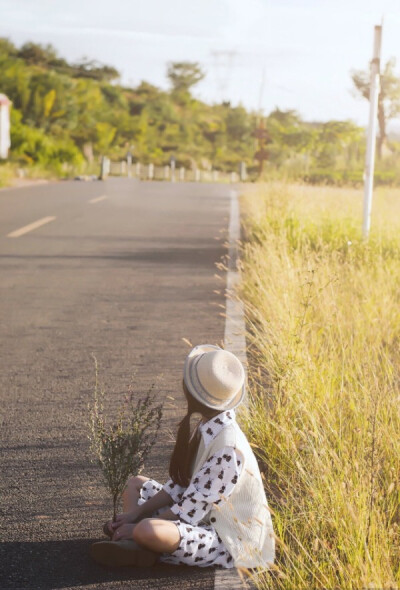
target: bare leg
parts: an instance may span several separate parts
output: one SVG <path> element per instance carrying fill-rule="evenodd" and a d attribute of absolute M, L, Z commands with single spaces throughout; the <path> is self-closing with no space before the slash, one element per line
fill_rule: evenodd
<path fill-rule="evenodd" d="M 138 475 L 129 478 L 125 489 L 122 496 L 123 504 L 123 511 L 128 512 L 133 509 L 137 505 L 140 495 L 140 489 L 145 482 L 149 480 L 149 478 L 142 476 Z"/>
<path fill-rule="evenodd" d="M 140 489 L 145 482 L 149 480 L 149 478 L 142 476 L 134 476 L 129 478 L 125 489 L 122 496 L 123 504 L 123 509 L 124 513 L 129 513 L 133 508 L 137 506 L 138 500 L 140 496 Z M 105 525 L 111 535 L 114 531 L 113 526 L 113 521 L 111 520 Z"/>
<path fill-rule="evenodd" d="M 143 548 L 159 553 L 172 553 L 179 547 L 180 541 L 180 535 L 178 527 L 171 521 L 153 518 L 141 520 L 136 526 L 133 531 L 133 540 Z"/>

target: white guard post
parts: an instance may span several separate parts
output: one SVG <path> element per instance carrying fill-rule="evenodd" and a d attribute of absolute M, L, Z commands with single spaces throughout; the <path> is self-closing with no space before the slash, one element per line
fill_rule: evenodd
<path fill-rule="evenodd" d="M 0 159 L 7 159 L 9 150 L 11 146 L 10 133 L 10 110 L 11 102 L 5 94 L 0 94 Z"/>
<path fill-rule="evenodd" d="M 382 26 L 375 26 L 374 35 L 374 41 L 373 58 L 371 64 L 370 99 L 369 97 L 370 104 L 369 121 L 367 141 L 364 182 L 363 228 L 362 226 L 363 239 L 367 239 L 369 234 L 370 228 L 373 188 L 376 141 L 378 100 L 380 88 L 380 61 L 382 30 Z"/>

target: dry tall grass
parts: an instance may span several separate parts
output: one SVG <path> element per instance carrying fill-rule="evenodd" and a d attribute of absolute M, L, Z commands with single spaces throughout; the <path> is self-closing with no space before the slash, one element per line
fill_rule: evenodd
<path fill-rule="evenodd" d="M 261 578 L 259 583 L 262 588 L 295 589 L 324 588 L 352 589 L 369 588 L 396 588 L 400 586 L 400 397 L 399 393 L 400 341 L 400 191 L 391 189 L 376 190 L 373 208 L 373 229 L 369 243 L 363 243 L 360 235 L 362 200 L 360 191 L 332 188 L 307 187 L 273 183 L 244 196 L 243 295 L 247 311 L 250 364 L 251 419 L 246 422 L 247 433 L 265 467 L 266 490 L 273 510 L 278 553 L 276 571 Z"/>

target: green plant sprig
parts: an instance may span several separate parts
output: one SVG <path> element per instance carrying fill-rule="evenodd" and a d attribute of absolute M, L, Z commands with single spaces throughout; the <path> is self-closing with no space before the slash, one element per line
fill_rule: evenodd
<path fill-rule="evenodd" d="M 90 447 L 94 460 L 101 469 L 105 486 L 112 496 L 113 506 L 113 520 L 116 521 L 117 507 L 129 476 L 139 474 L 155 442 L 160 427 L 162 416 L 162 404 L 155 405 L 155 398 L 153 394 L 154 383 L 143 398 L 136 400 L 132 394 L 126 397 L 125 402 L 118 415 L 116 422 L 108 423 L 104 413 L 104 390 L 100 388 L 98 377 L 98 365 L 95 357 L 95 375 L 96 375 L 93 401 L 88 404 L 89 416 L 88 420 Z"/>

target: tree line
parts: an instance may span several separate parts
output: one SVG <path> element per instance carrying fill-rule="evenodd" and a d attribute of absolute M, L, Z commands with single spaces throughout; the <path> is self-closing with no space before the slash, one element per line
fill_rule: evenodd
<path fill-rule="evenodd" d="M 172 155 L 180 167 L 228 170 L 237 170 L 241 161 L 246 163 L 250 176 L 256 178 L 259 168 L 260 145 L 254 131 L 260 126 L 260 115 L 241 106 L 234 106 L 227 102 L 210 105 L 193 97 L 193 88 L 206 75 L 199 64 L 186 62 L 169 63 L 166 74 L 170 84 L 168 92 L 144 81 L 134 88 L 121 83 L 119 72 L 113 67 L 86 58 L 76 63 L 69 63 L 50 45 L 26 43 L 19 48 L 7 39 L 0 39 L 0 91 L 8 96 L 13 104 L 11 119 L 12 147 L 11 158 L 21 165 L 40 164 L 59 171 L 83 169 L 102 155 L 121 160 L 131 151 L 135 160 L 161 165 L 169 163 Z M 361 181 L 365 150 L 365 131 L 351 121 L 305 122 L 295 110 L 284 111 L 276 108 L 262 121 L 269 135 L 261 155 L 266 158 L 264 174 L 301 178 L 312 182 L 322 180 L 329 182 Z M 381 181 L 391 181 L 397 177 L 400 142 L 388 142 L 386 135 L 387 121 L 400 113 L 400 86 L 393 70 L 395 64 L 392 59 L 386 66 L 383 79 L 379 116 L 380 128 L 379 155 L 385 145 L 389 147 L 389 158 L 379 160 Z M 352 79 L 359 96 L 368 97 L 369 84 L 366 72 L 352 72 Z"/>

